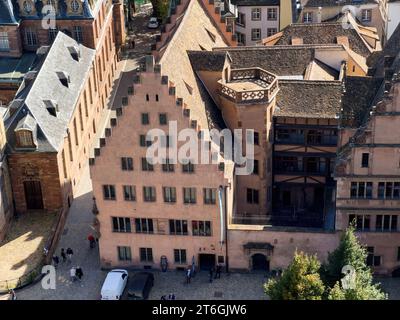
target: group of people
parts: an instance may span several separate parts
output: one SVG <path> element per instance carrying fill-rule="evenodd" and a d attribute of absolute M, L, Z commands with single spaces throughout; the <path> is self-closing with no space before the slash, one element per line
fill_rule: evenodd
<path fill-rule="evenodd" d="M 60 255 L 63 263 L 67 262 L 67 260 L 70 264 L 72 261 L 73 251 L 71 248 L 67 248 L 67 250 L 66 250 L 63 248 L 62 247 Z M 53 260 L 53 264 L 56 268 L 60 262 L 60 258 L 56 255 L 53 255 L 52 260 Z"/>
<path fill-rule="evenodd" d="M 83 273 L 83 271 L 81 267 L 79 266 L 75 267 L 73 266 L 70 270 L 70 278 L 72 282 L 73 282 L 78 279 L 80 281 L 82 281 Z"/>
<path fill-rule="evenodd" d="M 220 264 L 218 264 L 215 269 L 212 266 L 209 270 L 209 282 L 211 283 L 213 280 L 221 277 L 222 265 Z M 186 284 L 189 284 L 191 281 L 191 279 L 194 275 L 194 268 L 191 266 L 189 266 L 186 271 Z"/>
<path fill-rule="evenodd" d="M 218 277 L 218 280 L 221 276 L 221 274 L 222 266 L 219 264 L 217 265 L 215 270 L 214 269 L 214 267 L 211 267 L 209 271 L 209 281 L 210 283 L 214 280 L 212 279 L 217 279 Z M 215 271 L 215 275 L 214 274 L 214 270 Z"/>

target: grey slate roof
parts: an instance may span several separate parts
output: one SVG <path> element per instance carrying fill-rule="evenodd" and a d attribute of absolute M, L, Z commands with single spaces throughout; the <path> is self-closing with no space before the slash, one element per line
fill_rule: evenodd
<path fill-rule="evenodd" d="M 291 24 L 282 30 L 282 36 L 276 43 L 276 45 L 291 45 L 292 38 L 302 38 L 304 44 L 337 44 L 337 37 L 342 36 L 348 37 L 350 49 L 359 54 L 367 58 L 371 53 L 371 49 L 361 37 L 355 29 L 351 28 L 343 28 L 342 22 L 336 22 L 334 23 L 301 23 Z"/>
<path fill-rule="evenodd" d="M 305 7 L 340 7 L 348 5 L 359 6 L 357 5 L 370 4 L 376 4 L 378 3 L 374 0 L 343 0 L 339 1 L 335 0 L 310 0 L 306 3 Z"/>
<path fill-rule="evenodd" d="M 29 114 L 34 118 L 37 123 L 38 131 L 38 151 L 57 151 L 62 148 L 66 131 L 80 95 L 90 71 L 95 55 L 95 50 L 87 48 L 79 44 L 73 39 L 61 32 L 59 32 L 40 68 L 35 79 L 28 84 L 17 93 L 16 99 L 24 99 L 24 103 L 12 117 L 6 120 L 7 135 L 10 141 L 13 141 L 13 132 L 16 126 L 25 115 Z M 80 57 L 79 61 L 74 60 L 67 48 L 69 46 L 79 46 L 80 50 Z M 58 77 L 57 72 L 62 72 L 67 71 L 70 78 L 70 82 L 67 87 L 63 85 Z M 50 114 L 47 107 L 50 100 L 57 104 L 58 111 L 56 117 Z"/>
<path fill-rule="evenodd" d="M 18 24 L 17 20 L 15 17 L 13 7 L 11 0 L 0 0 L 0 25 Z"/>
<path fill-rule="evenodd" d="M 362 125 L 368 115 L 372 103 L 381 85 L 382 85 L 383 78 L 361 77 L 345 77 L 345 85 L 346 91 L 343 97 L 343 109 L 341 117 L 341 127 L 358 127 Z"/>
<path fill-rule="evenodd" d="M 279 6 L 280 4 L 280 0 L 231 0 L 232 4 L 239 6 Z"/>
<path fill-rule="evenodd" d="M 220 51 L 188 51 L 188 55 L 192 66 L 195 71 L 222 71 L 225 62 L 226 56 L 226 52 Z"/>
<path fill-rule="evenodd" d="M 240 68 L 246 68 L 259 67 L 275 74 L 278 76 L 304 76 L 306 70 L 310 63 L 314 60 L 316 48 L 322 46 L 302 46 L 266 46 L 248 47 L 222 48 L 217 50 L 228 52 L 232 60 L 231 66 L 233 69 Z"/>
<path fill-rule="evenodd" d="M 281 81 L 279 83 L 280 90 L 277 96 L 277 105 L 274 112 L 274 116 L 296 117 L 309 118 L 325 118 L 334 119 L 339 115 L 341 108 L 342 86 L 340 82 L 320 81 Z"/>

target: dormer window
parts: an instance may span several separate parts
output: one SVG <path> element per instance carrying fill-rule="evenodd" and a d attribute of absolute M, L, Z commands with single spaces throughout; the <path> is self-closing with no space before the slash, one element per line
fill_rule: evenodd
<path fill-rule="evenodd" d="M 29 1 L 24 1 L 23 6 L 24 11 L 27 15 L 28 14 L 32 13 L 33 7 L 31 2 Z"/>
<path fill-rule="evenodd" d="M 79 11 L 80 5 L 78 1 L 76 0 L 72 0 L 71 3 L 71 8 L 72 12 L 74 12 L 75 13 Z"/>
<path fill-rule="evenodd" d="M 16 130 L 17 143 L 18 147 L 27 148 L 34 148 L 35 146 L 34 142 L 33 141 L 33 136 L 32 131 L 28 130 L 18 130 L 17 132 Z"/>

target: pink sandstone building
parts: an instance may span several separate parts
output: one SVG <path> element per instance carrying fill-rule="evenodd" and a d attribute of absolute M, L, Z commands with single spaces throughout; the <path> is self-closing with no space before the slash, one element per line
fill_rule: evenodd
<path fill-rule="evenodd" d="M 385 50 L 361 59 L 343 43 L 311 43 L 250 47 L 234 47 L 230 28 L 221 27 L 222 22 L 209 12 L 212 1 L 186 0 L 178 5 L 142 69 L 129 75 L 128 81 L 121 81 L 111 118 L 89 163 L 98 212 L 101 262 L 103 267 L 160 268 L 160 261 L 167 259 L 169 269 L 181 269 L 193 264 L 201 270 L 220 263 L 230 270 L 268 270 L 285 268 L 291 260 L 296 249 L 317 254 L 322 261 L 337 247 L 341 233 L 355 218 L 360 239 L 369 251 L 368 262 L 378 274 L 396 274 L 399 265 L 398 212 L 398 158 L 394 133 L 397 125 L 399 54 L 398 41 L 389 42 Z M 238 164 L 232 162 L 225 148 L 219 152 L 218 161 L 212 164 L 192 163 L 175 163 L 168 158 L 161 164 L 150 164 L 145 157 L 151 144 L 145 136 L 152 129 L 162 129 L 170 136 L 169 123 L 176 120 L 178 130 L 194 129 L 197 137 L 206 129 L 254 130 L 252 139 L 243 141 L 243 151 L 250 140 L 254 141 L 253 169 L 250 175 L 237 175 Z M 184 142 L 166 138 L 162 144 L 167 152 L 183 146 Z M 386 65 L 385 76 L 379 73 L 381 63 Z M 365 43 L 361 38 L 359 50 L 365 50 Z"/>

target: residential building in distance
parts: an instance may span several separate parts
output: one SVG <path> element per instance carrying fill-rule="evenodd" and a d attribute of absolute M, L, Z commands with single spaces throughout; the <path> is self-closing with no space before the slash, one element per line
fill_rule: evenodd
<path fill-rule="evenodd" d="M 378 34 L 383 44 L 386 42 L 388 15 L 388 5 L 387 0 L 381 0 L 377 1 L 373 0 L 344 0 L 340 1 L 332 0 L 307 0 L 303 6 L 298 22 L 305 23 L 316 23 L 337 21 L 343 21 L 343 16 L 346 12 L 350 12 L 363 26 L 376 28 Z"/>
<path fill-rule="evenodd" d="M 296 12 L 294 8 L 294 3 L 290 0 L 253 0 L 236 0 L 231 2 L 237 7 L 237 14 L 235 30 L 237 37 L 238 44 L 249 46 L 258 44 L 265 38 L 275 34 L 288 25 L 295 21 L 293 18 Z"/>

